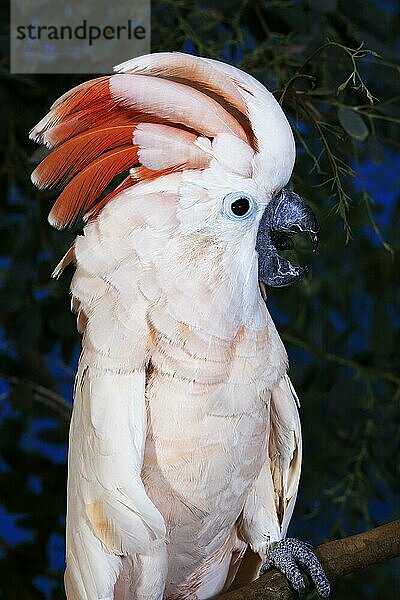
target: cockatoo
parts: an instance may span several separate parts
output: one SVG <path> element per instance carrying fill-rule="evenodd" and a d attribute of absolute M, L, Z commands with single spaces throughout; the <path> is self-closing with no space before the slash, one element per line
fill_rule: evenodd
<path fill-rule="evenodd" d="M 208 599 L 227 589 L 239 574 L 242 584 L 257 577 L 263 564 L 280 568 L 298 591 L 306 585 L 297 565 L 307 568 L 321 596 L 329 596 L 329 583 L 308 544 L 285 538 L 299 484 L 302 446 L 297 397 L 287 374 L 287 354 L 265 304 L 264 285 L 285 286 L 304 273 L 277 252 L 290 246 L 290 235 L 307 230 L 316 244 L 318 227 L 312 212 L 298 196 L 286 188 L 296 157 L 291 127 L 273 95 L 253 77 L 232 66 L 217 61 L 178 53 L 157 53 L 136 58 L 116 67 L 116 73 L 83 83 L 59 98 L 31 133 L 31 138 L 53 150 L 34 171 L 32 181 L 40 188 L 63 188 L 49 215 L 50 224 L 61 229 L 84 217 L 85 227 L 54 272 L 57 277 L 70 261 L 77 266 L 71 283 L 72 305 L 83 340 L 75 386 L 69 445 L 65 588 L 69 600 L 196 600 Z"/>

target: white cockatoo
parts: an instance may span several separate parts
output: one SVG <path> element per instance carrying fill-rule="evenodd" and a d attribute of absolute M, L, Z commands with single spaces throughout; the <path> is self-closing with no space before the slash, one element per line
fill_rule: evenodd
<path fill-rule="evenodd" d="M 305 543 L 285 537 L 297 494 L 301 462 L 301 435 L 297 398 L 287 374 L 287 355 L 264 301 L 264 285 L 283 286 L 299 278 L 304 270 L 292 265 L 276 251 L 290 247 L 290 234 L 307 230 L 316 244 L 318 228 L 314 216 L 299 197 L 285 188 L 294 167 L 295 147 L 290 126 L 275 98 L 255 79 L 231 65 L 174 52 L 141 56 L 116 67 L 116 74 L 85 82 L 62 96 L 30 134 L 33 139 L 53 150 L 32 173 L 33 182 L 40 188 L 63 188 L 48 218 L 53 227 L 63 228 L 84 217 L 85 227 L 55 271 L 56 277 L 70 261 L 77 267 L 71 284 L 72 304 L 83 340 L 75 387 L 69 449 L 65 587 L 69 600 L 190 600 L 210 598 L 229 587 L 239 571 L 242 584 L 259 576 L 261 564 L 280 567 L 297 590 L 305 586 L 296 562 L 309 570 L 322 597 L 329 595 L 329 585 L 315 556 Z"/>

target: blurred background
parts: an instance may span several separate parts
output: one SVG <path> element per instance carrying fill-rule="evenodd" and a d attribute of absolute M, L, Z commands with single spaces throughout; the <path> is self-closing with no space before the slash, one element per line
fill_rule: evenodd
<path fill-rule="evenodd" d="M 155 0 L 152 4 L 152 51 L 178 50 L 220 59 L 241 67 L 262 81 L 280 100 L 294 130 L 299 154 L 291 184 L 313 206 L 321 225 L 321 242 L 317 255 L 311 258 L 307 245 L 300 239 L 294 251 L 296 261 L 311 263 L 311 274 L 298 286 L 269 292 L 268 305 L 291 356 L 290 374 L 301 399 L 305 446 L 301 487 L 290 533 L 316 544 L 329 539 L 348 535 L 397 518 L 399 506 L 398 472 L 399 428 L 399 272 L 398 255 L 400 210 L 399 69 L 396 65 L 400 44 L 398 4 L 395 0 L 221 0 L 217 1 Z M 8 16 L 6 3 L 1 3 L 1 130 L 0 338 L 0 599 L 63 599 L 64 540 L 67 440 L 74 374 L 81 344 L 69 306 L 70 269 L 56 282 L 49 276 L 80 227 L 62 233 L 51 229 L 46 216 L 56 195 L 35 190 L 29 178 L 38 154 L 27 133 L 59 95 L 88 77 L 70 75 L 10 76 L 8 65 Z M 399 591 L 394 562 L 382 564 L 335 583 L 333 600 L 391 598 Z"/>

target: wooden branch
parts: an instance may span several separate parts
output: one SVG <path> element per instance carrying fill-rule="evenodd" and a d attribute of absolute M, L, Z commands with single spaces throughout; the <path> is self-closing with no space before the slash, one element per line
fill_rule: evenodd
<path fill-rule="evenodd" d="M 316 554 L 325 570 L 327 577 L 331 581 L 365 567 L 394 558 L 400 555 L 400 519 L 387 524 L 362 533 L 322 544 L 314 549 Z M 276 570 L 272 570 L 250 584 L 243 587 L 218 596 L 218 600 L 292 600 L 295 596 L 284 576 Z"/>
<path fill-rule="evenodd" d="M 72 407 L 60 395 L 48 388 L 31 381 L 14 376 L 2 376 L 5 380 L 16 386 L 21 384 L 26 386 L 32 390 L 33 394 L 33 400 L 50 408 L 60 416 L 65 423 L 69 424 L 71 416 Z"/>

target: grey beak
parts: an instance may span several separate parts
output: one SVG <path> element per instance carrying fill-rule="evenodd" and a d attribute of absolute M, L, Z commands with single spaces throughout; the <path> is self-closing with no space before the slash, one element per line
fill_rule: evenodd
<path fill-rule="evenodd" d="M 287 250 L 293 247 L 292 235 L 301 232 L 307 232 L 310 236 L 314 253 L 318 244 L 319 227 L 315 216 L 311 210 L 299 196 L 290 190 L 284 189 L 280 194 L 272 199 L 266 208 L 260 222 L 256 242 L 256 249 L 258 253 L 259 267 L 259 279 L 267 285 L 274 287 L 284 287 L 298 280 L 308 272 L 308 267 L 300 267 L 292 265 L 288 260 L 279 254 L 277 250 Z"/>

